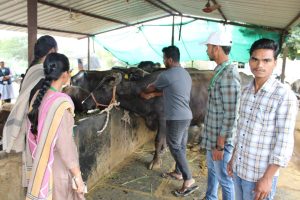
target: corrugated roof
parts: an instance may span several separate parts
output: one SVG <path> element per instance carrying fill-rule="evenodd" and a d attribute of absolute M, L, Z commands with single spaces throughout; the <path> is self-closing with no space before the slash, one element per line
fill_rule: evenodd
<path fill-rule="evenodd" d="M 49 34 L 62 36 L 79 38 L 93 35 L 115 29 L 170 15 L 180 15 L 224 21 L 231 23 L 238 22 L 266 27 L 274 28 L 280 30 L 286 29 L 292 23 L 297 25 L 300 21 L 300 0 L 258 0 L 210 0 L 211 5 L 217 3 L 221 6 L 220 11 L 216 10 L 210 13 L 206 13 L 202 11 L 208 0 L 47 0 L 38 0 L 38 25 L 40 34 Z M 0 30 L 27 31 L 27 0 L 0 0 L 0 8 L 1 12 L 0 19 Z"/>

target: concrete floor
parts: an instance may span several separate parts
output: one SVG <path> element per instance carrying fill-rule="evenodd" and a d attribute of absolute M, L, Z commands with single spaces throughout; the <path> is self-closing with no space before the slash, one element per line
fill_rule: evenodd
<path fill-rule="evenodd" d="M 147 144 L 136 152 L 109 175 L 97 184 L 94 188 L 90 188 L 89 194 L 86 196 L 88 200 L 148 200 L 162 200 L 181 199 L 174 196 L 172 192 L 176 189 L 181 187 L 183 181 L 179 181 L 162 178 L 161 173 L 171 171 L 174 169 L 174 162 L 169 152 L 166 152 L 163 157 L 163 165 L 162 169 L 153 171 L 147 169 L 147 165 L 151 161 L 153 148 L 152 144 Z M 200 161 L 205 158 L 203 153 L 188 151 L 188 159 L 193 175 L 196 181 L 196 184 L 200 186 L 200 189 L 196 191 L 191 195 L 183 199 L 192 200 L 201 199 L 205 196 L 206 182 L 206 168 L 201 169 L 199 166 Z"/>
<path fill-rule="evenodd" d="M 190 167 L 199 189 L 189 196 L 184 198 L 178 198 L 173 195 L 172 192 L 173 191 L 181 186 L 182 182 L 179 181 L 161 178 L 161 173 L 171 171 L 174 169 L 174 162 L 169 152 L 166 152 L 163 156 L 163 164 L 161 169 L 157 170 L 148 170 L 147 167 L 153 156 L 153 144 L 152 142 L 145 145 L 129 157 L 126 161 L 122 163 L 107 176 L 102 179 L 94 188 L 89 188 L 89 192 L 87 196 L 87 200 L 168 200 L 175 199 L 198 200 L 202 200 L 205 196 L 205 192 L 207 183 L 207 171 L 205 161 L 205 152 L 187 150 L 187 156 Z M 275 200 L 293 200 L 300 199 L 300 132 L 300 114 L 299 112 L 295 133 L 295 147 L 293 156 L 287 168 L 281 170 Z M 220 190 L 219 191 L 219 199 L 221 199 Z"/>

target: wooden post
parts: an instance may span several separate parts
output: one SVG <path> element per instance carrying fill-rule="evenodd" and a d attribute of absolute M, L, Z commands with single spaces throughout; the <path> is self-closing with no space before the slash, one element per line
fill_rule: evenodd
<path fill-rule="evenodd" d="M 284 42 L 283 47 L 283 60 L 282 67 L 281 78 L 281 82 L 284 83 L 285 75 L 286 61 L 288 50 L 288 48 Z"/>
<path fill-rule="evenodd" d="M 280 78 L 282 83 L 284 83 L 285 75 L 286 59 L 288 51 L 288 49 L 285 42 L 286 31 L 283 31 L 281 35 L 281 37 L 280 46 L 282 50 L 283 58 L 282 69 Z"/>
<path fill-rule="evenodd" d="M 28 67 L 34 57 L 34 46 L 36 42 L 37 38 L 37 0 L 27 0 L 27 19 L 28 37 Z"/>

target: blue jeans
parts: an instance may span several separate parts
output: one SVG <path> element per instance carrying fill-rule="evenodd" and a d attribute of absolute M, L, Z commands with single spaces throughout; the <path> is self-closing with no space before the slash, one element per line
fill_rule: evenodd
<path fill-rule="evenodd" d="M 253 200 L 255 196 L 254 190 L 256 185 L 256 182 L 253 182 L 247 181 L 237 176 L 235 172 L 234 174 L 234 180 L 235 192 L 235 196 L 237 200 Z M 276 188 L 278 177 L 279 176 L 275 176 L 273 179 L 271 191 L 267 198 L 264 200 L 273 200 L 276 192 Z"/>
<path fill-rule="evenodd" d="M 179 174 L 182 174 L 183 178 L 183 180 L 190 180 L 192 177 L 191 173 L 189 169 L 188 164 L 186 157 L 186 147 L 188 136 L 188 129 L 190 124 L 190 120 L 167 120 L 166 123 L 167 132 L 166 136 L 166 140 L 169 147 L 171 153 L 176 163 L 176 167 L 175 172 Z"/>
<path fill-rule="evenodd" d="M 224 148 L 224 153 L 223 160 L 218 161 L 214 161 L 212 158 L 212 151 L 208 150 L 207 151 L 206 158 L 208 170 L 208 179 L 206 195 L 206 200 L 218 200 L 218 186 L 220 182 L 220 184 L 222 188 L 222 199 L 225 200 L 234 200 L 234 185 L 232 177 L 228 176 L 227 171 L 227 165 L 231 158 L 233 149 L 233 146 L 229 144 L 226 144 Z"/>

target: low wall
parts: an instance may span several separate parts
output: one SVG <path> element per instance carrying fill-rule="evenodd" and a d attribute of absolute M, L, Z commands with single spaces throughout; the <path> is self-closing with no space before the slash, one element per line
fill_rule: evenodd
<path fill-rule="evenodd" d="M 76 144 L 78 144 L 80 164 L 84 180 L 87 180 L 88 188 L 92 188 L 96 184 L 99 179 L 108 173 L 128 156 L 136 149 L 150 140 L 154 140 L 155 133 L 146 128 L 144 124 L 144 120 L 134 115 L 130 115 L 130 118 L 124 117 L 124 113 L 122 109 L 118 110 L 114 109 L 111 113 L 109 121 L 105 130 L 101 133 L 96 133 L 104 126 L 107 114 L 102 114 L 94 115 L 77 122 L 74 131 Z M 0 200 L 9 200 L 24 199 L 24 190 L 21 186 L 21 171 L 22 169 L 21 154 L 7 154 L 0 151 Z"/>

